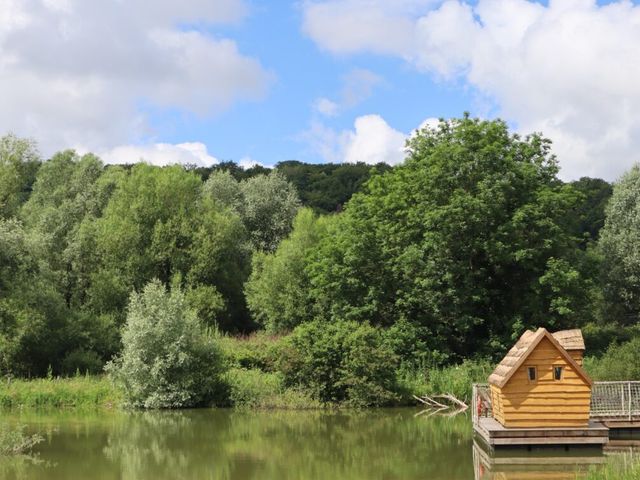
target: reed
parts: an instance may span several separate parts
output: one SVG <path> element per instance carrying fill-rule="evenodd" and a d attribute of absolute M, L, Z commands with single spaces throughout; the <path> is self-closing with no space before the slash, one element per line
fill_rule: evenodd
<path fill-rule="evenodd" d="M 93 409 L 100 408 L 115 408 L 121 404 L 122 394 L 105 376 L 78 376 L 67 378 L 12 379 L 3 381 L 0 385 L 0 409 L 20 409 L 27 408 L 34 409 L 57 408 Z"/>

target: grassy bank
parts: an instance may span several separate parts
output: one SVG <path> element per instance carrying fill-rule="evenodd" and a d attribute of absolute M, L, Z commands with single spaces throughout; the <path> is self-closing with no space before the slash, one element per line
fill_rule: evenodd
<path fill-rule="evenodd" d="M 227 392 L 216 400 L 218 406 L 254 409 L 308 409 L 335 408 L 343 405 L 332 403 L 322 403 L 305 388 L 287 386 L 278 362 L 284 337 L 275 336 L 259 333 L 245 337 L 220 336 L 218 340 L 226 364 L 223 379 Z M 81 409 L 105 409 L 122 407 L 124 398 L 122 392 L 105 376 L 77 376 L 68 378 L 16 379 L 0 383 L 0 409 L 29 409 L 52 408 Z M 441 368 L 399 368 L 396 372 L 395 392 L 397 397 L 391 405 L 399 406 L 416 405 L 413 395 L 450 393 L 468 403 L 471 396 L 471 385 L 475 382 L 484 382 L 492 369 L 490 362 L 482 360 L 476 361 L 468 360 L 459 365 Z"/>
<path fill-rule="evenodd" d="M 8 409 L 27 408 L 70 408 L 79 409 L 114 408 L 120 405 L 122 396 L 120 391 L 105 377 L 92 377 L 78 376 L 67 378 L 50 378 L 25 380 L 21 379 L 2 382 L 0 389 L 0 408 Z"/>

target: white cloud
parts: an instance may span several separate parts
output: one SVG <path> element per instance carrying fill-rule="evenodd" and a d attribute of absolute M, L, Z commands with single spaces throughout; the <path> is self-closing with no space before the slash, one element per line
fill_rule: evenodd
<path fill-rule="evenodd" d="M 151 7 L 143 0 L 87 2 L 83 0 L 0 0 L 0 131 L 12 130 L 17 134 L 36 138 L 46 153 L 58 148 L 75 147 L 103 151 L 120 144 L 131 143 L 153 136 L 144 111 L 166 108 L 183 113 L 210 115 L 219 112 L 238 100 L 260 98 L 271 81 L 271 75 L 256 60 L 240 53 L 234 41 L 204 33 L 204 29 L 187 29 L 185 25 L 211 26 L 220 22 L 238 22 L 247 12 L 242 0 L 156 0 Z"/>
<path fill-rule="evenodd" d="M 393 165 L 401 163 L 405 157 L 404 147 L 407 135 L 394 129 L 379 115 L 371 114 L 356 118 L 353 129 L 338 132 L 318 122 L 312 123 L 311 128 L 302 136 L 303 140 L 307 141 L 312 149 L 322 157 L 325 161 L 335 163 L 345 162 L 350 163 L 362 162 L 370 164 L 375 164 L 383 162 Z"/>
<path fill-rule="evenodd" d="M 433 0 L 329 0 L 327 1 L 306 1 L 303 5 L 303 31 L 323 48 L 333 53 L 342 54 L 355 53 L 363 50 L 377 53 L 401 55 L 413 44 L 412 32 L 413 24 L 412 15 L 421 11 L 427 6 L 433 3 Z"/>
<path fill-rule="evenodd" d="M 267 168 L 272 168 L 272 166 L 263 164 L 259 162 L 248 156 L 245 156 L 238 161 L 237 164 L 244 169 L 248 169 L 257 166 L 259 166 Z"/>
<path fill-rule="evenodd" d="M 361 162 L 372 164 L 383 162 L 392 165 L 400 163 L 404 160 L 405 154 L 404 147 L 406 139 L 406 135 L 390 127 L 383 118 L 378 115 L 366 115 L 355 119 L 355 131 L 350 133 L 345 152 L 345 162 L 352 163 Z"/>
<path fill-rule="evenodd" d="M 433 8 L 426 2 L 394 2 L 347 0 L 343 2 L 326 1 L 307 3 L 304 12 L 304 29 L 322 48 L 341 54 L 365 51 L 400 56 L 417 68 L 443 79 L 456 81 L 461 79 L 493 102 L 501 116 L 514 123 L 521 132 L 540 131 L 554 141 L 554 149 L 562 167 L 561 176 L 568 179 L 588 175 L 613 179 L 640 159 L 640 63 L 640 6 L 626 0 L 599 6 L 594 0 L 552 0 L 546 5 L 528 0 L 478 0 L 476 5 L 454 0 L 448 0 Z M 368 5 L 370 11 L 359 20 L 356 36 L 336 32 L 345 14 L 351 15 L 356 7 Z M 404 30 L 401 43 L 393 39 L 387 46 L 383 42 L 399 28 Z M 379 18 L 390 17 L 390 30 L 379 30 Z"/>
<path fill-rule="evenodd" d="M 354 107 L 364 101 L 372 95 L 375 88 L 383 82 L 382 77 L 366 69 L 358 68 L 354 68 L 347 73 L 343 79 L 343 85 L 338 99 L 334 101 L 324 97 L 317 99 L 314 105 L 314 109 L 321 114 L 330 117 L 338 115 L 342 111 Z"/>
<path fill-rule="evenodd" d="M 159 143 L 148 145 L 125 145 L 116 147 L 101 154 L 101 158 L 107 163 L 112 164 L 132 164 L 142 161 L 152 165 L 161 166 L 176 164 L 189 165 L 195 165 L 201 167 L 208 167 L 218 163 L 218 159 L 209 154 L 205 144 L 197 142 L 175 144 Z"/>
<path fill-rule="evenodd" d="M 337 103 L 333 102 L 333 101 L 323 97 L 316 99 L 314 105 L 314 109 L 321 114 L 330 117 L 336 116 L 338 114 L 340 107 Z"/>

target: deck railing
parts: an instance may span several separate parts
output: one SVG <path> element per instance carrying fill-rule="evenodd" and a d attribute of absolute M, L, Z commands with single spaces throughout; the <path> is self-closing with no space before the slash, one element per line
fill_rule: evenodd
<path fill-rule="evenodd" d="M 631 421 L 634 420 L 640 420 L 640 381 L 618 381 L 614 382 L 594 382 L 592 390 L 591 405 L 591 418 L 600 419 L 606 418 Z"/>
<path fill-rule="evenodd" d="M 493 417 L 490 389 L 489 384 L 473 384 L 471 409 L 472 413 L 472 421 L 475 426 L 478 422 L 478 419 L 482 417 Z"/>
<path fill-rule="evenodd" d="M 614 381 L 610 382 L 594 382 L 592 390 L 591 403 L 591 418 L 598 420 L 640 421 L 640 381 Z M 492 408 L 489 384 L 473 384 L 472 400 L 472 418 L 473 424 L 477 424 L 480 417 L 492 417 Z"/>

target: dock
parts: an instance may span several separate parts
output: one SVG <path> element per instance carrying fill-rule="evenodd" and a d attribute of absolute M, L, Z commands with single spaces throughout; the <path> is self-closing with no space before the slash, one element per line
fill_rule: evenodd
<path fill-rule="evenodd" d="M 486 444 L 492 447 L 499 446 L 564 445 L 597 445 L 601 446 L 607 444 L 609 440 L 609 429 L 600 422 L 590 421 L 589 426 L 582 428 L 506 428 L 493 418 L 481 417 L 475 427 L 475 431 Z"/>
<path fill-rule="evenodd" d="M 474 408 L 472 418 L 474 431 L 477 437 L 491 449 L 513 446 L 531 447 L 536 446 L 592 446 L 603 447 L 609 444 L 610 439 L 618 437 L 626 432 L 640 432 L 640 382 L 594 382 L 592 392 L 589 424 L 585 427 L 537 428 L 532 427 L 522 428 L 507 428 L 493 418 L 488 384 L 475 384 L 473 390 L 472 406 L 481 402 L 484 407 L 480 413 Z"/>

